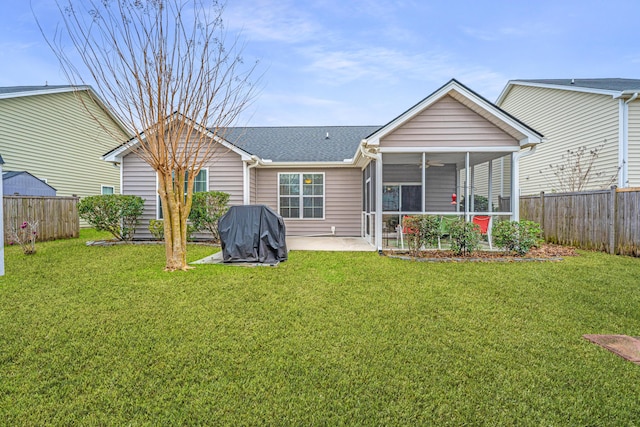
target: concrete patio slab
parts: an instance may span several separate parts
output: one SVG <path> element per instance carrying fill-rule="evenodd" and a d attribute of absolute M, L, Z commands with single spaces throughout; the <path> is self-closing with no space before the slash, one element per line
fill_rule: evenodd
<path fill-rule="evenodd" d="M 326 251 L 375 251 L 375 247 L 368 242 L 364 238 L 356 237 L 348 237 L 328 236 L 316 237 L 290 236 L 286 238 L 288 250 Z"/>

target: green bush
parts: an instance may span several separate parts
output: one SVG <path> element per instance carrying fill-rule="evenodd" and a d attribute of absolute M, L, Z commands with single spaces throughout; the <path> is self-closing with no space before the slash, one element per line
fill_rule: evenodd
<path fill-rule="evenodd" d="M 153 219 L 149 221 L 149 226 L 148 228 L 150 232 L 155 240 L 164 240 L 164 220 L 157 220 Z M 187 223 L 187 230 L 186 237 L 187 241 L 193 241 L 193 234 L 198 230 L 191 224 Z"/>
<path fill-rule="evenodd" d="M 505 220 L 495 224 L 492 230 L 493 242 L 499 247 L 503 248 L 508 252 L 514 252 L 519 255 L 524 255 L 529 252 L 531 248 L 537 245 L 541 242 L 542 230 L 539 223 L 523 220 L 519 222 Z"/>
<path fill-rule="evenodd" d="M 418 256 L 421 248 L 429 245 L 433 246 L 437 245 L 438 239 L 441 235 L 440 230 L 440 221 L 437 216 L 429 215 L 416 215 L 412 216 L 405 216 L 403 219 L 403 230 L 411 256 Z"/>
<path fill-rule="evenodd" d="M 210 191 L 208 192 L 199 192 L 193 194 L 192 206 L 189 218 L 192 225 L 195 231 L 205 231 L 210 233 L 214 241 L 219 242 L 218 221 L 229 209 L 228 204 L 230 196 L 228 193 L 217 191 Z"/>
<path fill-rule="evenodd" d="M 144 201 L 140 196 L 112 194 L 110 195 L 99 195 L 86 197 L 79 202 L 78 207 L 79 216 L 100 231 L 107 231 L 113 235 L 116 239 L 128 241 L 132 240 L 139 218 L 142 214 L 144 206 Z"/>
<path fill-rule="evenodd" d="M 481 236 L 479 225 L 472 222 L 467 222 L 462 218 L 459 219 L 451 223 L 449 227 L 451 242 L 451 250 L 457 255 L 467 255 L 478 249 Z"/>
<path fill-rule="evenodd" d="M 473 201 L 474 199 L 473 210 L 475 212 L 488 212 L 489 202 L 488 198 L 484 196 L 480 195 L 474 195 Z M 462 197 L 460 203 L 460 210 L 464 212 L 465 210 L 465 199 L 466 198 Z"/>
<path fill-rule="evenodd" d="M 149 221 L 149 226 L 148 228 L 150 232 L 155 240 L 164 240 L 164 220 L 159 220 L 153 219 Z"/>

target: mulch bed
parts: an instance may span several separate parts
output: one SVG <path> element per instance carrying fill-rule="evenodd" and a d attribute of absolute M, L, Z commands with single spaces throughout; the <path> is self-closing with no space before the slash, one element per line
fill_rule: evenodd
<path fill-rule="evenodd" d="M 523 256 L 517 256 L 499 251 L 477 251 L 465 256 L 461 256 L 455 255 L 451 250 L 426 250 L 420 252 L 420 256 L 414 257 L 408 255 L 408 252 L 402 253 L 395 251 L 385 251 L 384 254 L 390 257 L 416 261 L 449 262 L 477 262 L 488 261 L 507 262 L 530 261 L 559 261 L 568 256 L 578 256 L 574 247 L 549 244 L 545 244 L 534 248 L 527 254 Z"/>

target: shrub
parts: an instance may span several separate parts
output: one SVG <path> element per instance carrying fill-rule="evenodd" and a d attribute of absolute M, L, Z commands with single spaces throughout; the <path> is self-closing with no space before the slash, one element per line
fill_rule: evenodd
<path fill-rule="evenodd" d="M 155 240 L 164 240 L 164 221 L 162 220 L 151 219 L 149 222 L 149 226 L 148 228 L 150 232 Z"/>
<path fill-rule="evenodd" d="M 405 216 L 402 220 L 403 234 L 405 238 L 410 255 L 414 256 L 418 256 L 422 243 L 420 233 L 420 216 Z"/>
<path fill-rule="evenodd" d="M 36 254 L 36 248 L 35 244 L 37 237 L 37 229 L 38 221 L 24 221 L 18 228 L 13 224 L 11 224 L 8 237 L 9 237 L 11 246 L 15 243 L 19 244 L 26 255 Z"/>
<path fill-rule="evenodd" d="M 228 193 L 217 191 L 211 191 L 207 192 L 199 192 L 193 194 L 192 206 L 189 218 L 195 231 L 206 231 L 210 233 L 214 241 L 219 242 L 218 221 L 229 209 L 228 204 L 230 196 Z"/>
<path fill-rule="evenodd" d="M 487 212 L 489 205 L 489 201 L 487 197 L 480 195 L 474 195 L 473 200 L 474 200 L 473 207 L 473 212 Z M 460 210 L 464 212 L 465 210 L 465 199 L 466 198 L 462 197 L 460 203 Z"/>
<path fill-rule="evenodd" d="M 436 216 L 430 215 L 423 216 L 420 224 L 421 236 L 424 245 L 436 246 L 441 235 L 440 219 Z"/>
<path fill-rule="evenodd" d="M 439 220 L 436 216 L 428 215 L 417 215 L 413 216 L 405 216 L 403 219 L 403 232 L 406 238 L 408 248 L 411 256 L 418 256 L 421 248 L 428 245 L 435 246 L 437 243 L 440 236 L 440 224 Z"/>
<path fill-rule="evenodd" d="M 514 252 L 519 255 L 524 255 L 529 252 L 531 248 L 539 244 L 541 240 L 542 230 L 539 224 L 535 222 L 523 220 L 519 222 L 505 220 L 495 224 L 492 230 L 493 240 L 498 247 L 504 248 L 506 252 Z"/>
<path fill-rule="evenodd" d="M 133 239 L 134 232 L 139 218 L 142 214 L 144 206 L 144 201 L 140 196 L 112 194 L 110 195 L 100 195 L 87 197 L 81 200 L 78 205 L 78 209 L 80 217 L 87 221 L 99 231 L 109 231 L 116 239 L 129 241 Z"/>
<path fill-rule="evenodd" d="M 451 250 L 457 255 L 465 255 L 470 254 L 478 248 L 481 236 L 479 225 L 472 222 L 466 222 L 462 217 L 450 224 L 449 229 L 451 241 Z"/>
<path fill-rule="evenodd" d="M 153 219 L 149 221 L 149 226 L 148 228 L 150 232 L 155 240 L 164 240 L 164 220 L 157 220 Z M 193 234 L 198 230 L 191 224 L 187 223 L 187 230 L 186 237 L 187 241 L 193 241 Z"/>

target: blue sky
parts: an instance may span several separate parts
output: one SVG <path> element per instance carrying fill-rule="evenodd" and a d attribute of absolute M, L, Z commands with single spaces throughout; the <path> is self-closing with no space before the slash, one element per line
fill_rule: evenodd
<path fill-rule="evenodd" d="M 568 0 L 506 1 L 459 0 L 453 1 L 415 0 L 228 0 L 224 19 L 229 32 L 241 31 L 246 42 L 244 55 L 248 60 L 259 59 L 262 78 L 260 95 L 242 119 L 242 124 L 261 126 L 296 125 L 381 125 L 394 118 L 452 78 L 457 79 L 493 102 L 509 79 L 622 77 L 640 78 L 640 39 L 635 22 L 640 15 L 640 4 L 637 0 L 581 1 Z M 0 0 L 0 86 L 55 84 L 68 84 L 36 25 L 28 1 Z M 54 0 L 32 0 L 34 10 L 48 32 L 53 32 L 59 19 Z"/>

